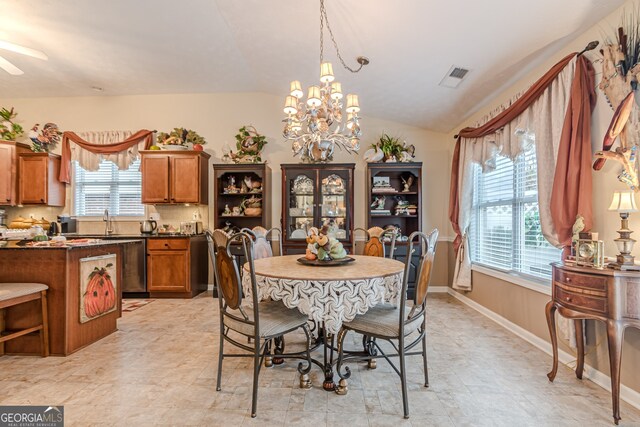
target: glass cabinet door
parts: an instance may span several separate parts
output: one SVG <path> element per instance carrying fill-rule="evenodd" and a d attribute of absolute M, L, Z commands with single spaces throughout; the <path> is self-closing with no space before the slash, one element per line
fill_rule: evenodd
<path fill-rule="evenodd" d="M 348 173 L 341 171 L 320 171 L 320 186 L 319 223 L 317 227 L 328 226 L 329 234 L 337 239 L 342 240 L 350 239 L 349 232 L 350 226 L 348 212 L 351 208 L 349 200 L 350 196 L 349 192 Z"/>
<path fill-rule="evenodd" d="M 314 216 L 316 203 L 315 194 L 315 173 L 304 171 L 291 171 L 290 176 L 287 176 L 287 184 L 288 188 L 287 195 L 288 199 L 287 203 L 286 228 L 288 239 L 294 241 L 298 240 L 305 241 L 308 229 L 314 226 Z"/>

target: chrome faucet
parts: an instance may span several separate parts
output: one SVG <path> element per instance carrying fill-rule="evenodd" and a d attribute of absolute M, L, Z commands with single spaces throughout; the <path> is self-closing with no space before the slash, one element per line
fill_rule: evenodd
<path fill-rule="evenodd" d="M 113 228 L 112 219 L 109 213 L 108 209 L 105 209 L 103 217 L 103 221 L 105 222 L 105 235 L 109 235 L 113 233 L 114 232 Z"/>

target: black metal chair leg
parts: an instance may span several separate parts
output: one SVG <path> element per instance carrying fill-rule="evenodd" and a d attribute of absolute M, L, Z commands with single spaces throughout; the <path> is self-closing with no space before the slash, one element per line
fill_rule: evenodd
<path fill-rule="evenodd" d="M 256 346 L 254 356 L 254 372 L 253 377 L 252 398 L 252 402 L 251 417 L 254 418 L 256 417 L 257 408 L 258 388 L 258 379 L 261 361 L 260 354 L 259 340 L 256 340 Z"/>
<path fill-rule="evenodd" d="M 223 327 L 221 327 L 220 336 L 219 354 L 218 357 L 218 364 L 217 381 L 216 390 L 219 391 L 221 390 L 221 378 L 222 372 L 223 356 L 224 336 L 224 332 Z"/>
<path fill-rule="evenodd" d="M 424 369 L 425 387 L 429 387 L 428 367 L 427 350 L 427 345 L 426 341 L 427 339 L 426 332 L 426 328 L 422 339 L 422 343 L 423 359 Z"/>
<path fill-rule="evenodd" d="M 402 394 L 403 402 L 404 418 L 408 420 L 409 416 L 408 393 L 407 390 L 406 377 L 405 354 L 404 344 L 401 340 L 399 350 L 400 375 L 401 379 Z"/>

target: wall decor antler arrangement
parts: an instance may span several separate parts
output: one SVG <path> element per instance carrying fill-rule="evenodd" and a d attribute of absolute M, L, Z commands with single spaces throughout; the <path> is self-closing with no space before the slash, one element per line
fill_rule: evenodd
<path fill-rule="evenodd" d="M 603 149 L 595 153 L 596 160 L 593 166 L 594 170 L 600 170 L 608 159 L 618 162 L 622 165 L 622 169 L 618 176 L 618 180 L 624 183 L 636 192 L 640 192 L 640 183 L 638 165 L 638 153 L 640 141 L 640 96 L 637 92 L 640 73 L 640 10 L 635 10 L 632 14 L 623 18 L 622 26 L 618 28 L 615 42 L 609 41 L 604 48 L 600 51 L 603 56 L 603 76 L 598 88 L 604 92 L 609 104 L 615 112 L 603 140 Z M 621 145 L 611 152 L 612 146 L 619 136 Z"/>

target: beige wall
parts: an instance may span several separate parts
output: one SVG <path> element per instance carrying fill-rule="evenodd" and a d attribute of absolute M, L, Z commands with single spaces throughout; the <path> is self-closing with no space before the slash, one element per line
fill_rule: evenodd
<path fill-rule="evenodd" d="M 543 305 L 549 300 L 550 296 L 489 276 L 474 271 L 473 276 L 473 291 L 464 294 L 469 298 L 538 336 L 549 341 Z M 527 88 L 554 64 L 569 52 L 582 50 L 590 40 L 600 40 L 602 44 L 603 34 L 613 38 L 612 30 L 620 25 L 622 10 L 626 7 L 627 13 L 635 7 L 633 1 L 628 1 L 625 5 L 595 26 L 588 30 L 551 59 L 511 87 L 502 92 L 478 112 L 450 133 L 449 147 L 453 151 L 453 136 L 458 129 L 474 124 L 478 119 L 497 106 L 506 101 L 514 94 Z M 608 162 L 601 171 L 593 172 L 593 206 L 594 222 L 593 231 L 599 232 L 600 239 L 605 241 L 605 254 L 612 256 L 617 253 L 613 239 L 617 237 L 616 231 L 620 223 L 619 215 L 606 211 L 614 190 L 626 187 L 615 179 L 620 167 L 612 162 Z M 622 383 L 640 393 L 640 372 L 635 368 L 640 362 L 640 331 L 629 329 L 625 338 L 622 374 Z M 587 350 L 586 362 L 597 369 L 608 374 L 608 353 L 606 347 L 606 334 L 602 325 L 595 325 L 593 321 L 589 321 L 587 327 Z M 602 148 L 602 140 L 614 112 L 598 89 L 598 101 L 593 115 L 592 146 L 594 152 Z M 640 214 L 632 214 L 630 220 L 630 229 L 640 230 Z M 601 78 L 602 64 L 595 62 L 597 84 Z M 640 258 L 640 245 L 636 245 L 633 255 Z M 595 60 L 599 55 L 592 52 L 588 57 Z M 452 254 L 448 261 L 453 264 L 454 259 Z"/>
<path fill-rule="evenodd" d="M 242 125 L 251 124 L 269 139 L 262 157 L 269 163 L 273 173 L 272 226 L 280 226 L 281 208 L 280 184 L 281 180 L 280 163 L 296 163 L 300 160 L 292 156 L 290 144 L 284 142 L 282 136 L 282 106 L 284 98 L 260 93 L 237 93 L 232 94 L 197 94 L 77 97 L 73 98 L 39 98 L 5 99 L 0 102 L 2 106 L 15 107 L 19 121 L 27 130 L 35 123 L 56 122 L 62 130 L 83 131 L 155 129 L 163 132 L 179 126 L 194 129 L 208 141 L 204 149 L 212 155 L 212 162 L 219 162 L 224 142 L 235 148 L 234 136 Z M 377 140 L 382 132 L 401 137 L 416 146 L 416 161 L 423 161 L 423 229 L 440 228 L 442 239 L 446 240 L 449 233 L 447 214 L 450 150 L 446 135 L 398 123 L 365 116 L 362 121 L 363 136 L 361 153 Z M 364 227 L 366 211 L 364 189 L 365 164 L 361 155 L 353 156 L 337 151 L 334 162 L 355 162 L 355 227 Z M 32 214 L 50 219 L 62 212 L 72 213 L 69 201 L 66 208 L 13 208 L 9 210 L 9 217 Z M 183 219 L 190 220 L 195 207 L 158 207 L 163 222 L 178 223 Z M 104 231 L 102 221 L 81 223 L 80 231 L 84 233 Z M 116 222 L 116 232 L 122 233 L 137 232 L 138 222 Z M 439 280 L 443 286 L 448 282 L 446 255 L 437 259 L 440 266 Z M 200 208 L 204 220 L 211 218 L 214 207 L 212 202 L 208 207 Z M 362 111 L 366 114 L 366 100 L 362 100 Z M 70 191 L 68 187 L 67 195 L 69 200 Z"/>

